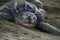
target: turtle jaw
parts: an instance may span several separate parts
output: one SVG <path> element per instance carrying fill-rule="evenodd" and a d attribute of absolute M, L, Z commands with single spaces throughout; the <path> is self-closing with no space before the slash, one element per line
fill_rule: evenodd
<path fill-rule="evenodd" d="M 21 20 L 17 19 L 16 19 L 15 23 L 22 26 L 30 28 L 35 26 L 31 24 L 29 24 Z"/>

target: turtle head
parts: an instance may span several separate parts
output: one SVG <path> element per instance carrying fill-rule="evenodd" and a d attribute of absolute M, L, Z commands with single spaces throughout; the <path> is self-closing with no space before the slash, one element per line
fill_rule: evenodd
<path fill-rule="evenodd" d="M 26 12 L 25 12 L 22 17 L 22 18 L 24 22 L 32 27 L 34 27 L 36 23 L 37 18 L 34 13 Z"/>
<path fill-rule="evenodd" d="M 34 13 L 27 12 L 23 12 L 19 14 L 16 20 L 18 21 L 18 24 L 24 26 L 29 27 L 33 27 L 37 24 L 36 23 L 37 18 Z"/>

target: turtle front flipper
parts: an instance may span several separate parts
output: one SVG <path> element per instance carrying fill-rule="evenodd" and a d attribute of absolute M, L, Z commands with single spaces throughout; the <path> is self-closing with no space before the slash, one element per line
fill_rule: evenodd
<path fill-rule="evenodd" d="M 0 12 L 0 19 L 2 19 L 14 21 L 14 19 L 12 15 L 8 13 L 2 12 Z"/>
<path fill-rule="evenodd" d="M 59 35 L 60 37 L 60 29 L 57 28 L 47 23 L 43 22 L 41 22 L 38 28 L 38 25 L 37 28 L 38 29 L 42 31 L 45 32 L 52 34 Z"/>

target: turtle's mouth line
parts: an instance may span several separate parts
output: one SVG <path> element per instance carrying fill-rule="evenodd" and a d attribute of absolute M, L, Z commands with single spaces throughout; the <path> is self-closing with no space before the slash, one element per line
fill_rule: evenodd
<path fill-rule="evenodd" d="M 35 26 L 30 23 L 25 22 L 21 20 L 18 22 L 21 24 L 18 24 L 26 27 L 32 27 Z"/>

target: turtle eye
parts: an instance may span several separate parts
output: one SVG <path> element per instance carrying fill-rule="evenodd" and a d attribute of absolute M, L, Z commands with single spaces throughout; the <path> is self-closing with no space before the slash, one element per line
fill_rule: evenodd
<path fill-rule="evenodd" d="M 35 20 L 34 16 L 33 19 L 34 20 Z"/>

